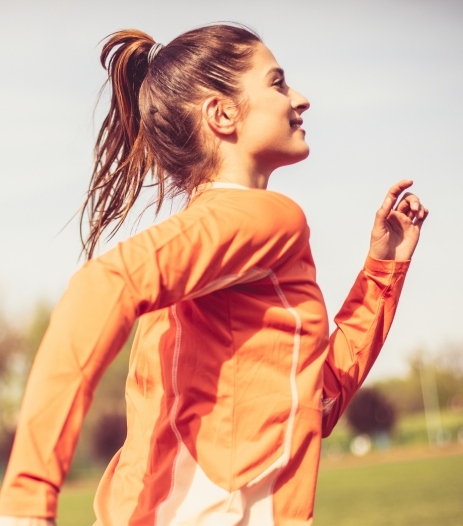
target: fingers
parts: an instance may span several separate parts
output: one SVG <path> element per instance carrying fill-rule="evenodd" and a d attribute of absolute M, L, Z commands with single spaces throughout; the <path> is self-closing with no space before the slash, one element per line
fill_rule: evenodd
<path fill-rule="evenodd" d="M 394 213 L 402 214 L 409 218 L 412 223 L 420 228 L 428 215 L 428 211 L 420 201 L 418 197 L 410 192 L 406 192 L 398 203 Z M 401 193 L 413 184 L 413 180 L 402 180 L 390 188 L 380 209 L 377 211 L 374 228 L 378 231 L 384 229 L 390 215 Z"/>
<path fill-rule="evenodd" d="M 389 197 L 394 201 L 394 205 L 395 203 L 402 192 L 413 185 L 413 181 L 411 180 L 402 180 L 391 187 L 388 192 L 387 197 Z"/>
<path fill-rule="evenodd" d="M 396 203 L 398 198 L 403 191 L 413 185 L 413 180 L 402 180 L 391 187 L 388 192 L 382 206 L 380 210 L 382 216 L 387 217 L 393 208 Z"/>
<path fill-rule="evenodd" d="M 415 218 L 414 223 L 415 227 L 416 225 L 421 231 L 421 228 L 429 213 L 428 209 L 424 208 L 423 217 L 419 218 Z"/>
<path fill-rule="evenodd" d="M 406 192 L 402 198 L 396 208 L 397 212 L 404 214 L 411 220 L 420 219 L 424 219 L 425 215 L 425 208 L 416 195 Z"/>
<path fill-rule="evenodd" d="M 418 198 L 411 193 L 407 192 L 403 196 L 396 207 L 396 211 L 403 214 L 407 215 L 412 220 L 414 216 L 414 209 L 418 210 L 419 206 L 419 202 Z M 418 204 L 417 201 L 418 200 Z"/>

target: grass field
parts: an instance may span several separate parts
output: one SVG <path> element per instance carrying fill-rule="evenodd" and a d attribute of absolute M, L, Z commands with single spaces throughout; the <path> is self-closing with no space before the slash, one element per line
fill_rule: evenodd
<path fill-rule="evenodd" d="M 59 501 L 58 520 L 58 526 L 91 526 L 95 520 L 95 516 L 93 512 L 93 500 L 98 481 L 96 480 L 82 481 L 65 484 Z"/>
<path fill-rule="evenodd" d="M 463 526 L 463 446 L 455 445 L 441 450 L 398 448 L 387 454 L 373 453 L 360 459 L 348 455 L 336 462 L 325 460 L 321 465 L 315 511 L 315 526 Z M 97 482 L 91 481 L 70 483 L 65 486 L 60 501 L 58 526 L 92 526 L 94 518 L 92 507 L 93 497 Z"/>
<path fill-rule="evenodd" d="M 414 460 L 405 460 L 407 455 L 399 455 L 398 461 L 387 462 L 378 455 L 372 460 L 365 457 L 359 461 L 349 457 L 337 467 L 320 469 L 315 511 L 315 526 L 463 526 L 463 455 L 448 455 L 444 448 L 441 455 L 437 452 L 432 452 L 421 459 L 419 453 Z"/>

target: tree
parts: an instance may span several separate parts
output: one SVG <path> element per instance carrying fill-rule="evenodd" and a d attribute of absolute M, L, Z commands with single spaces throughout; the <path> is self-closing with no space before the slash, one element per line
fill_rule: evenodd
<path fill-rule="evenodd" d="M 439 403 L 442 410 L 452 406 L 453 402 L 463 398 L 463 343 L 447 343 L 434 353 L 425 352 L 421 349 L 416 350 L 410 354 L 408 359 L 409 369 L 407 376 L 400 378 L 393 378 L 381 381 L 375 383 L 375 387 L 390 399 L 396 409 L 402 414 L 423 412 L 424 408 L 422 388 L 422 378 L 423 372 L 432 374 L 435 378 Z"/>
<path fill-rule="evenodd" d="M 349 424 L 357 433 L 373 435 L 383 432 L 389 433 L 393 428 L 396 421 L 396 412 L 394 407 L 385 396 L 378 389 L 370 387 L 364 387 L 356 394 L 346 410 L 346 416 Z"/>
<path fill-rule="evenodd" d="M 20 332 L 9 322 L 3 314 L 0 314 L 0 464 L 5 464 L 8 460 L 12 445 L 19 408 L 18 398 L 22 391 L 21 374 L 23 366 L 23 358 L 26 346 L 24 338 Z"/>
<path fill-rule="evenodd" d="M 125 413 L 114 412 L 100 415 L 100 417 L 93 429 L 92 439 L 93 443 L 92 445 L 93 453 L 97 459 L 105 464 L 107 464 L 117 451 L 123 444 L 126 438 L 127 432 L 127 425 Z"/>
<path fill-rule="evenodd" d="M 25 345 L 24 339 L 18 330 L 11 325 L 4 315 L 0 312 L 0 380 L 5 380 L 5 378 L 9 376 L 13 362 L 17 357 L 21 355 L 24 349 Z"/>

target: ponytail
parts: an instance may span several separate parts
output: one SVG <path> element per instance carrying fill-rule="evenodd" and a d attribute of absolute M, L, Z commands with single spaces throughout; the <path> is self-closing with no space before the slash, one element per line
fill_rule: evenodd
<path fill-rule="evenodd" d="M 109 83 L 111 90 L 111 100 L 109 112 L 104 120 L 98 135 L 94 151 L 95 163 L 88 193 L 81 216 L 81 239 L 88 258 L 91 258 L 103 230 L 110 224 L 116 222 L 108 237 L 112 237 L 119 229 L 142 189 L 147 173 L 154 170 L 154 162 L 144 136 L 143 129 L 140 125 L 139 92 L 148 68 L 148 54 L 154 43 L 153 39 L 143 32 L 135 30 L 125 30 L 111 35 L 104 46 L 100 58 L 102 66 L 108 71 L 108 79 L 102 89 Z M 82 227 L 85 211 L 87 211 L 90 219 L 90 232 L 85 242 L 82 235 Z"/>

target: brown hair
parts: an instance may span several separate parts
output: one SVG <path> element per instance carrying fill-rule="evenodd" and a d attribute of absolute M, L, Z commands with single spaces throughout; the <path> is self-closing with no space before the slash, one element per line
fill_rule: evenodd
<path fill-rule="evenodd" d="M 148 172 L 152 175 L 157 192 L 154 202 L 157 215 L 165 198 L 184 193 L 188 196 L 196 186 L 210 177 L 217 166 L 218 157 L 205 143 L 200 132 L 201 119 L 199 103 L 212 92 L 220 93 L 240 104 L 239 74 L 249 69 L 255 46 L 261 40 L 255 33 L 243 26 L 221 24 L 207 26 L 184 33 L 162 48 L 149 64 L 147 56 L 155 41 L 146 34 L 137 30 L 119 31 L 109 36 L 101 52 L 101 63 L 108 72 L 108 80 L 111 90 L 110 109 L 100 129 L 95 146 L 95 163 L 88 193 L 81 215 L 81 237 L 84 251 L 90 259 L 104 229 L 114 222 L 110 237 L 117 232 L 140 193 Z M 82 233 L 85 211 L 89 216 L 89 234 L 85 241 Z"/>

